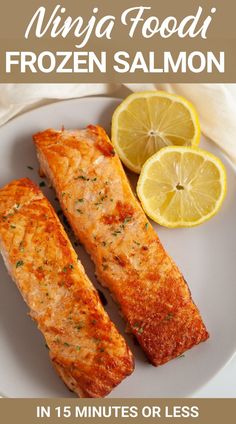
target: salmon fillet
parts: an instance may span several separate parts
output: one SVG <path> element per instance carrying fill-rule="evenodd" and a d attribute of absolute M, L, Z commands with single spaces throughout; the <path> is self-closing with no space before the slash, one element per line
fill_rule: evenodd
<path fill-rule="evenodd" d="M 128 330 L 134 334 L 152 364 L 158 366 L 180 355 L 185 351 L 209 337 L 199 312 L 191 297 L 191 293 L 180 271 L 164 249 L 155 231 L 150 224 L 131 189 L 120 161 L 108 137 L 102 127 L 89 125 L 85 130 L 67 131 L 46 130 L 34 136 L 39 161 L 42 172 L 47 176 L 55 189 L 62 208 L 75 234 L 84 245 L 95 263 L 97 276 L 100 282 L 110 290 L 128 324 Z"/>
<path fill-rule="evenodd" d="M 30 310 L 30 315 L 34 319 L 45 338 L 53 365 L 67 386 L 81 397 L 102 397 L 106 395 L 127 376 L 133 371 L 133 357 L 123 338 L 119 333 L 104 310 L 97 293 L 87 276 L 72 247 L 65 232 L 52 207 L 37 186 L 28 179 L 21 179 L 11 183 L 0 190 L 0 247 L 8 270 L 19 289 Z"/>

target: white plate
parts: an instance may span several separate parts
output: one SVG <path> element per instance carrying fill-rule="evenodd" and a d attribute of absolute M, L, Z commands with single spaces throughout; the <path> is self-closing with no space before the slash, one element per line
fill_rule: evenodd
<path fill-rule="evenodd" d="M 235 300 L 236 296 L 236 174 L 234 169 L 217 148 L 205 140 L 201 140 L 201 146 L 221 157 L 227 168 L 228 182 L 228 194 L 220 213 L 206 224 L 192 229 L 167 229 L 156 226 L 159 235 L 164 245 L 182 270 L 210 333 L 210 339 L 187 352 L 183 358 L 176 359 L 156 369 L 147 363 L 141 350 L 124 331 L 124 324 L 119 316 L 116 305 L 112 302 L 109 294 L 103 290 L 108 301 L 108 312 L 126 338 L 136 357 L 136 368 L 134 373 L 123 382 L 111 393 L 109 397 L 177 397 L 188 396 L 203 385 L 230 360 L 236 349 L 236 334 L 235 330 L 236 314 Z M 27 308 L 1 260 L 0 269 L 0 393 L 9 397 L 68 397 L 73 396 L 66 388 L 51 366 L 43 339 L 35 325 L 27 315 Z M 0 129 L 0 187 L 13 179 L 28 176 L 38 183 L 40 179 L 37 173 L 38 165 L 31 137 L 33 133 L 51 127 L 59 128 L 63 125 L 67 128 L 78 128 L 98 123 L 109 131 L 112 113 L 120 100 L 109 98 L 86 98 L 57 103 L 34 110 L 15 119 Z M 78 253 L 91 280 L 96 284 L 93 265 L 83 249 L 79 248 Z M 55 195 L 51 189 L 45 187 L 44 191 L 57 209 L 58 205 L 54 200 Z M 30 170 L 26 166 L 33 166 L 35 170 Z"/>

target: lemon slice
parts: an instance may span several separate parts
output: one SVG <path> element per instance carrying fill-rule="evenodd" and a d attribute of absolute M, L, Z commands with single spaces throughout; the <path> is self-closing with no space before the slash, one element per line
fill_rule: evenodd
<path fill-rule="evenodd" d="M 213 155 L 197 147 L 175 146 L 163 148 L 155 154 L 144 164 L 138 183 L 137 192 L 143 207 L 149 217 L 161 225 L 172 228 L 177 227 L 190 227 L 201 224 L 215 215 L 220 208 L 226 193 L 226 172 L 224 166 L 220 160 Z"/>
<path fill-rule="evenodd" d="M 199 144 L 200 136 L 200 128 L 198 116 L 196 111 L 192 104 L 182 97 L 161 91 L 147 91 L 132 94 L 123 101 L 114 112 L 112 120 L 112 140 L 118 154 L 125 165 L 134 172 L 140 173 L 142 166 L 149 157 L 164 147 L 174 145 L 185 145 L 190 146 Z"/>

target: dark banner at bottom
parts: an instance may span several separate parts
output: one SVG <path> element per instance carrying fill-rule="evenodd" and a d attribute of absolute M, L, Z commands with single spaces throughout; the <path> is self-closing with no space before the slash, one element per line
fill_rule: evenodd
<path fill-rule="evenodd" d="M 214 424 L 222 423 L 233 424 L 236 420 L 236 399 L 101 399 L 0 399 L 0 422 L 7 424 L 14 424 L 18 422 L 26 424 L 47 423 L 55 423 L 68 424 L 80 422 L 89 424 L 94 423 L 118 423 L 116 422 L 141 424 L 148 423 L 177 423 Z"/>

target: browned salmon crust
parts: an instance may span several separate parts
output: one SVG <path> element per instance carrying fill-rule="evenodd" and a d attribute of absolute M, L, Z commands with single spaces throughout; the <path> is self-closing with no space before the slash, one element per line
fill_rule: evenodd
<path fill-rule="evenodd" d="M 65 232 L 52 207 L 37 186 L 27 179 L 22 179 L 11 183 L 0 190 L 0 243 L 2 253 L 9 271 L 30 309 L 30 315 L 37 323 L 40 330 L 44 335 L 54 367 L 69 388 L 82 397 L 102 397 L 106 395 L 127 376 L 133 371 L 133 357 L 123 338 L 119 333 L 103 308 L 97 293 L 93 287 L 76 255 Z"/>
<path fill-rule="evenodd" d="M 34 136 L 41 169 L 47 176 L 55 189 L 63 210 L 76 235 L 90 254 L 96 266 L 97 275 L 101 283 L 109 289 L 118 303 L 131 331 L 135 335 L 150 361 L 154 365 L 160 365 L 180 355 L 186 350 L 208 338 L 208 333 L 197 308 L 192 299 L 188 286 L 179 270 L 162 246 L 156 233 L 148 221 L 131 189 L 119 159 L 104 130 L 97 126 L 90 126 L 83 130 L 71 131 L 47 130 Z"/>

